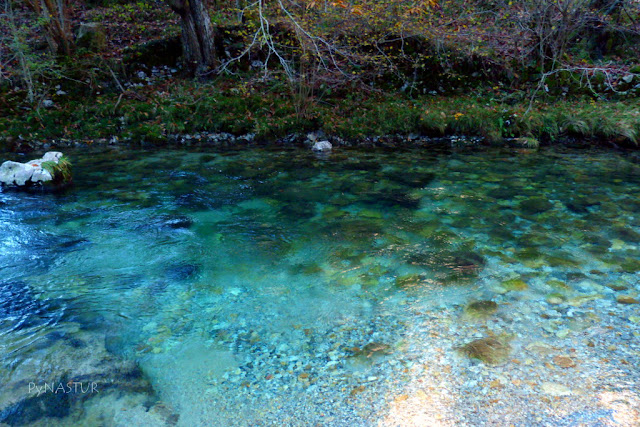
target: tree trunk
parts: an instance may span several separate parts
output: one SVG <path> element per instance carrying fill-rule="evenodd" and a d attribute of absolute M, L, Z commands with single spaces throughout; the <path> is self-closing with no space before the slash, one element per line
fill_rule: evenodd
<path fill-rule="evenodd" d="M 168 0 L 170 7 L 181 17 L 182 43 L 184 62 L 191 71 L 199 74 L 216 65 L 213 27 L 205 5 L 204 0 Z"/>
<path fill-rule="evenodd" d="M 69 12 L 69 0 L 25 0 L 26 5 L 33 10 L 44 23 L 47 35 L 47 41 L 52 51 L 57 54 L 62 55 L 70 55 L 74 47 L 73 36 L 70 25 Z"/>

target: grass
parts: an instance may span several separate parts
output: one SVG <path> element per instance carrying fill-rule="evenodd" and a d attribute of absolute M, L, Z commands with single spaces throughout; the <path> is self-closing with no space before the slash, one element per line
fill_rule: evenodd
<path fill-rule="evenodd" d="M 118 93 L 99 94 L 92 99 L 78 99 L 60 103 L 54 109 L 34 110 L 0 117 L 0 134 L 32 140 L 69 139 L 90 142 L 114 136 L 129 142 L 165 143 L 170 134 L 205 132 L 227 132 L 238 135 L 252 133 L 261 140 L 274 140 L 289 134 L 321 129 L 329 134 L 352 140 L 375 136 L 420 134 L 430 136 L 463 135 L 484 137 L 487 142 L 498 144 L 509 138 L 527 147 L 536 147 L 539 142 L 552 143 L 569 136 L 600 139 L 628 145 L 638 144 L 640 136 L 640 98 L 611 102 L 582 98 L 552 102 L 536 102 L 530 105 L 527 99 L 519 103 L 503 102 L 496 94 L 486 93 L 475 96 L 427 96 L 412 98 L 395 94 L 367 94 L 349 95 L 339 94 L 321 99 L 311 98 L 301 116 L 293 95 L 282 89 L 249 87 L 239 79 L 206 84 L 189 81 L 172 81 L 170 89 L 149 87 L 145 91 L 146 100 L 128 99 Z"/>
<path fill-rule="evenodd" d="M 58 159 L 58 162 L 50 161 L 42 162 L 41 166 L 50 173 L 53 178 L 53 184 L 65 184 L 70 182 L 72 178 L 71 171 L 71 163 L 64 155 Z"/>

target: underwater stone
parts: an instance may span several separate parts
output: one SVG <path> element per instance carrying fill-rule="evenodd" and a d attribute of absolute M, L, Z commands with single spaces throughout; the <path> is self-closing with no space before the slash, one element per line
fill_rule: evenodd
<path fill-rule="evenodd" d="M 358 213 L 358 216 L 365 218 L 378 219 L 382 219 L 383 217 L 382 213 L 381 212 L 369 209 L 364 209 Z"/>
<path fill-rule="evenodd" d="M 613 230 L 614 235 L 618 237 L 624 241 L 629 242 L 635 243 L 640 242 L 640 234 L 634 230 L 628 227 L 620 226 L 616 226 Z"/>
<path fill-rule="evenodd" d="M 487 317 L 492 315 L 496 313 L 498 309 L 498 305 L 496 302 L 489 300 L 483 300 L 481 301 L 475 301 L 467 305 L 464 310 L 465 313 L 474 317 Z"/>
<path fill-rule="evenodd" d="M 510 279 L 503 282 L 502 283 L 501 285 L 505 290 L 510 291 L 522 291 L 528 289 L 528 286 L 526 282 L 519 278 L 513 278 L 515 279 Z"/>
<path fill-rule="evenodd" d="M 410 274 L 408 275 L 398 276 L 395 281 L 395 286 L 405 289 L 408 288 L 412 288 L 420 284 L 422 277 L 418 274 Z"/>
<path fill-rule="evenodd" d="M 543 392 L 549 395 L 554 396 L 569 396 L 574 393 L 567 387 L 561 384 L 556 383 L 544 382 L 541 386 Z"/>
<path fill-rule="evenodd" d="M 496 365 L 505 362 L 511 351 L 511 347 L 505 340 L 491 337 L 474 340 L 460 348 L 461 352 L 471 358 L 480 360 L 485 363 L 491 365 Z"/>
<path fill-rule="evenodd" d="M 391 346 L 387 344 L 375 342 L 367 344 L 360 350 L 355 352 L 355 356 L 365 356 L 366 358 L 370 358 L 373 356 L 390 355 L 392 352 Z"/>
<path fill-rule="evenodd" d="M 540 197 L 533 197 L 528 199 L 521 201 L 518 206 L 523 213 L 531 215 L 538 214 L 546 211 L 552 208 L 553 206 L 547 199 Z"/>
<path fill-rule="evenodd" d="M 169 265 L 165 270 L 165 274 L 169 280 L 178 281 L 186 280 L 195 275 L 200 271 L 200 266 L 192 264 L 175 264 L 173 265 Z"/>
<path fill-rule="evenodd" d="M 623 272 L 630 273 L 635 273 L 639 271 L 640 271 L 640 260 L 632 258 L 630 258 L 620 263 L 620 266 Z"/>
<path fill-rule="evenodd" d="M 621 281 L 616 281 L 618 282 L 604 284 L 606 286 L 616 291 L 620 291 L 627 290 L 629 285 L 625 282 Z"/>
<path fill-rule="evenodd" d="M 389 172 L 385 173 L 385 177 L 401 185 L 413 188 L 421 188 L 426 186 L 430 183 L 435 179 L 435 174 L 430 172 L 422 172 L 408 171 L 397 171 Z"/>
<path fill-rule="evenodd" d="M 625 295 L 627 296 L 618 296 L 616 299 L 617 302 L 621 304 L 636 304 L 640 303 L 637 299 L 631 296 Z"/>
<path fill-rule="evenodd" d="M 191 218 L 186 216 L 179 215 L 177 216 L 171 216 L 162 218 L 164 226 L 170 228 L 174 229 L 189 228 L 193 225 L 193 221 Z"/>
<path fill-rule="evenodd" d="M 553 294 L 549 294 L 546 298 L 547 303 L 554 305 L 562 304 L 565 300 L 565 296 L 559 293 L 551 293 Z"/>
<path fill-rule="evenodd" d="M 567 203 L 566 201 L 566 206 L 568 210 L 574 213 L 581 214 L 589 212 L 588 208 L 593 206 L 597 206 L 601 203 L 583 196 L 578 197 L 572 197 Z"/>

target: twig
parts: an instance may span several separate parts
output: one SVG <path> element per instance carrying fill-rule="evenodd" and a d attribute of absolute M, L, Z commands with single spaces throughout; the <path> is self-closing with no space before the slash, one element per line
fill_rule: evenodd
<path fill-rule="evenodd" d="M 125 90 L 119 81 L 116 75 L 109 65 L 107 64 L 105 64 L 110 72 L 114 80 L 121 91 L 123 94 L 125 91 Z M 123 96 L 121 94 L 120 99 Z M 120 102 L 120 100 L 119 98 L 118 102 Z"/>

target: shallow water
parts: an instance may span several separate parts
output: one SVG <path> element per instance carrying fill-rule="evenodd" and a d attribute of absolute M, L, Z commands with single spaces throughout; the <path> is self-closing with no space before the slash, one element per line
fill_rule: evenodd
<path fill-rule="evenodd" d="M 125 149 L 67 152 L 74 164 L 75 186 L 61 194 L 0 193 L 0 384 L 21 384 L 0 401 L 0 415 L 9 394 L 24 393 L 27 382 L 57 381 L 65 372 L 78 376 L 67 356 L 75 346 L 92 349 L 92 336 L 103 342 L 100 357 L 136 362 L 152 387 L 144 391 L 154 403 L 159 399 L 180 425 L 330 424 L 375 425 L 388 410 L 389 398 L 411 379 L 416 351 L 415 326 L 442 312 L 461 312 L 470 301 L 493 300 L 511 317 L 527 317 L 533 305 L 546 310 L 564 306 L 553 318 L 527 330 L 527 341 L 562 335 L 568 309 L 596 299 L 614 310 L 619 293 L 637 295 L 640 266 L 640 159 L 624 154 L 592 150 L 543 150 L 536 152 L 489 150 L 339 150 L 324 158 L 299 149 L 255 149 L 240 151 L 137 151 Z M 97 418 L 105 425 L 118 425 L 121 396 L 108 398 L 103 393 L 69 405 L 69 410 L 21 417 L 22 407 L 14 406 L 13 423 L 37 422 L 73 425 Z M 449 321 L 463 329 L 468 320 L 456 315 Z M 452 347 L 445 349 L 454 360 L 465 363 Z"/>

